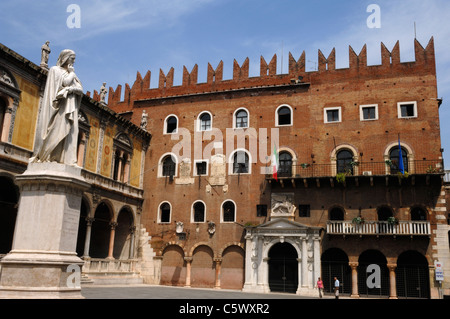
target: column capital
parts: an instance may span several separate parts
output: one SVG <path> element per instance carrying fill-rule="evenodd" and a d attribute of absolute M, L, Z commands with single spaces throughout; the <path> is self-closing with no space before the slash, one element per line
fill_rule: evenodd
<path fill-rule="evenodd" d="M 359 266 L 359 262 L 349 262 L 349 266 L 353 269 L 358 267 Z"/>
<path fill-rule="evenodd" d="M 191 257 L 187 256 L 189 257 L 184 257 L 184 261 L 189 262 L 187 263 L 191 263 L 193 261 L 193 257 Z"/>

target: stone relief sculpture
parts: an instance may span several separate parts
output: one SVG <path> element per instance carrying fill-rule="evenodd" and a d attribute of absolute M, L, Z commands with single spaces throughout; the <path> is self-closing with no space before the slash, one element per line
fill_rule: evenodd
<path fill-rule="evenodd" d="M 143 112 L 141 118 L 141 122 L 140 127 L 144 130 L 148 129 L 147 128 L 148 120 L 148 114 L 145 109 L 144 111 L 143 109 Z"/>
<path fill-rule="evenodd" d="M 83 93 L 82 85 L 76 74 L 73 67 L 76 55 L 74 51 L 66 49 L 61 52 L 57 61 L 57 65 L 53 67 L 49 70 L 42 103 L 40 115 L 36 132 L 35 152 L 29 162 L 54 162 L 76 166 L 77 162 L 78 118 L 78 113 Z"/>
<path fill-rule="evenodd" d="M 216 226 L 214 222 L 208 222 L 208 232 L 211 236 L 212 235 L 214 234 L 216 229 L 215 230 L 215 226 Z"/>
<path fill-rule="evenodd" d="M 293 195 L 289 194 L 272 194 L 272 216 L 291 216 L 295 213 L 296 207 L 294 203 Z"/>

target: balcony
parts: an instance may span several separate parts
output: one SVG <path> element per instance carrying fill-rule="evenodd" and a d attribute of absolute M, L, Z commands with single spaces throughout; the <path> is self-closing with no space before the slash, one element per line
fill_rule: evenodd
<path fill-rule="evenodd" d="M 294 165 L 287 167 L 280 166 L 278 173 L 278 177 L 287 179 L 294 178 L 315 178 L 334 177 L 339 173 L 343 172 L 348 176 L 382 176 L 397 175 L 399 170 L 396 164 L 389 161 L 383 162 L 374 162 L 360 162 L 352 163 L 343 167 L 338 166 L 336 163 L 328 164 L 308 164 Z M 422 160 L 420 161 L 409 161 L 408 166 L 405 170 L 411 175 L 445 174 L 442 163 L 442 160 Z"/>
<path fill-rule="evenodd" d="M 389 224 L 388 222 L 380 221 L 368 221 L 360 224 L 356 224 L 351 221 L 329 221 L 327 224 L 327 234 L 332 235 L 355 235 L 360 236 L 364 235 L 385 236 L 431 236 L 430 222 L 426 221 L 399 221 L 398 224 Z"/>

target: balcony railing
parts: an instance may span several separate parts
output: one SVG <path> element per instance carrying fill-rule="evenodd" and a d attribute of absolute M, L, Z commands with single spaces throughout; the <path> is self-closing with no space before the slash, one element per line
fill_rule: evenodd
<path fill-rule="evenodd" d="M 113 259 L 115 260 L 93 258 L 86 261 L 83 267 L 83 272 L 87 274 L 123 273 L 130 273 L 134 272 L 136 268 L 137 260 L 134 259 L 122 260 Z"/>
<path fill-rule="evenodd" d="M 431 236 L 430 222 L 424 221 L 399 221 L 398 224 L 389 224 L 388 222 L 378 221 L 370 221 L 359 224 L 356 224 L 351 221 L 329 221 L 327 224 L 327 234 L 338 235 L 384 235 L 427 236 Z"/>
<path fill-rule="evenodd" d="M 400 172 L 395 162 L 385 161 L 387 162 L 359 162 L 348 164 L 344 167 L 340 166 L 335 163 L 329 164 L 308 164 L 294 165 L 287 167 L 280 167 L 278 173 L 278 177 L 285 178 L 315 178 L 335 176 L 339 173 L 344 173 L 348 176 L 377 176 L 396 175 Z M 405 168 L 408 174 L 444 174 L 442 160 L 423 160 L 419 161 L 409 161 Z"/>

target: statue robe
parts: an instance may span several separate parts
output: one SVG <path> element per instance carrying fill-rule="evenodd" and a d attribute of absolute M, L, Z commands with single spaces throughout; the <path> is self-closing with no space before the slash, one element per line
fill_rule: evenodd
<path fill-rule="evenodd" d="M 56 162 L 64 164 L 73 165 L 77 164 L 78 124 L 78 112 L 81 102 L 81 95 L 68 92 L 70 88 L 76 88 L 82 90 L 82 86 L 80 80 L 75 76 L 74 80 L 70 83 L 66 83 L 69 74 L 67 70 L 59 66 L 54 66 L 49 71 L 43 98 L 42 102 L 42 106 L 37 129 L 37 135 L 35 145 L 35 153 L 29 162 Z"/>

